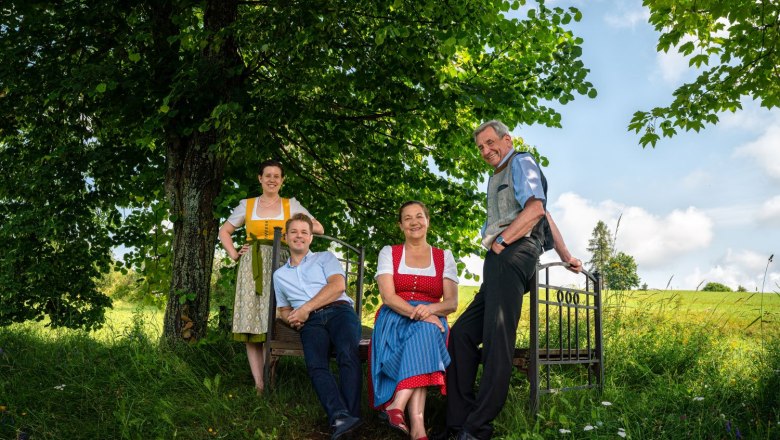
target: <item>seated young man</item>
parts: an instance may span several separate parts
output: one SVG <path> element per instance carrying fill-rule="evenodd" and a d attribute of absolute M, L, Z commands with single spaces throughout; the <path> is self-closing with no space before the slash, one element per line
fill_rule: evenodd
<path fill-rule="evenodd" d="M 285 224 L 286 238 L 290 254 L 290 259 L 273 274 L 273 279 L 279 315 L 293 328 L 300 332 L 308 374 L 333 429 L 332 440 L 340 439 L 351 433 L 361 425 L 360 412 L 362 379 L 359 352 L 360 324 L 353 307 L 353 301 L 345 294 L 346 276 L 341 264 L 331 252 L 312 252 L 309 248 L 313 238 L 311 218 L 301 213 L 292 216 Z M 339 371 L 339 383 L 329 369 L 329 356 L 331 349 L 335 350 Z"/>

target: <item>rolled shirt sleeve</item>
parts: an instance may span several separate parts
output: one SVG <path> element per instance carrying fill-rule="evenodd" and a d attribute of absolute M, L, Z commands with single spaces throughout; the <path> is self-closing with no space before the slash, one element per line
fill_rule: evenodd
<path fill-rule="evenodd" d="M 515 197 L 521 207 L 525 207 L 526 202 L 532 197 L 538 200 L 545 200 L 545 196 L 541 179 L 541 172 L 538 166 L 531 156 L 527 154 L 519 154 L 512 160 L 512 174 Z"/>

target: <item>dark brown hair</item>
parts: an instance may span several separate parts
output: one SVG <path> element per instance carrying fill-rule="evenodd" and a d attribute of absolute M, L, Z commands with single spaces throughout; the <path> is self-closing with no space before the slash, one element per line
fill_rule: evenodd
<path fill-rule="evenodd" d="M 285 175 L 284 169 L 282 165 L 279 161 L 272 159 L 270 159 L 263 162 L 259 165 L 258 172 L 258 176 L 262 176 L 265 168 L 266 168 L 270 166 L 276 167 L 280 169 L 282 177 L 286 176 Z"/>
<path fill-rule="evenodd" d="M 405 208 L 412 205 L 419 205 L 422 209 L 425 215 L 426 219 L 430 220 L 429 210 L 425 204 L 419 201 L 415 200 L 411 200 L 402 204 L 398 212 L 398 219 L 399 225 L 402 221 L 402 213 Z"/>

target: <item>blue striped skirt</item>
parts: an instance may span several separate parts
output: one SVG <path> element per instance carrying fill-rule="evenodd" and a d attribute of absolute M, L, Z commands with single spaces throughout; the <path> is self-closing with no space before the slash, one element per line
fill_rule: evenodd
<path fill-rule="evenodd" d="M 444 373 L 451 360 L 446 345 L 449 329 L 446 318 L 440 318 L 446 332 L 441 332 L 438 327 L 428 322 L 412 320 L 397 313 L 388 307 L 382 306 L 377 314 L 371 344 L 371 364 L 370 377 L 374 394 L 373 401 L 374 407 L 380 407 L 393 399 L 397 387 L 400 382 L 411 377 L 438 372 Z M 409 301 L 412 306 L 431 303 L 420 301 Z"/>

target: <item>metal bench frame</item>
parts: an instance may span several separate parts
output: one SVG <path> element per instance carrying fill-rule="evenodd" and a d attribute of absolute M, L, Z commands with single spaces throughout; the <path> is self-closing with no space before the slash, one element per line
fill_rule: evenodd
<path fill-rule="evenodd" d="M 566 267 L 568 263 L 554 262 L 538 266 L 530 283 L 530 346 L 527 352 L 528 364 L 527 373 L 530 384 L 530 408 L 534 415 L 539 408 L 539 395 L 571 390 L 603 387 L 604 361 L 602 323 L 602 281 L 599 272 L 592 274 L 583 269 L 582 274 L 585 278 L 585 289 L 550 284 L 550 269 L 556 267 Z M 551 374 L 550 367 L 556 365 L 581 365 L 587 369 L 587 380 L 585 384 L 559 388 L 551 388 Z M 557 317 L 558 324 L 557 328 L 558 344 L 551 347 L 550 340 L 551 331 L 550 316 Z M 540 321 L 544 321 L 544 338 L 540 340 Z M 580 345 L 581 333 L 585 333 L 585 346 Z M 515 359 L 520 353 L 523 349 L 516 349 Z M 544 274 L 544 282 L 540 282 L 540 274 Z M 540 380 L 540 374 L 545 377 Z"/>

